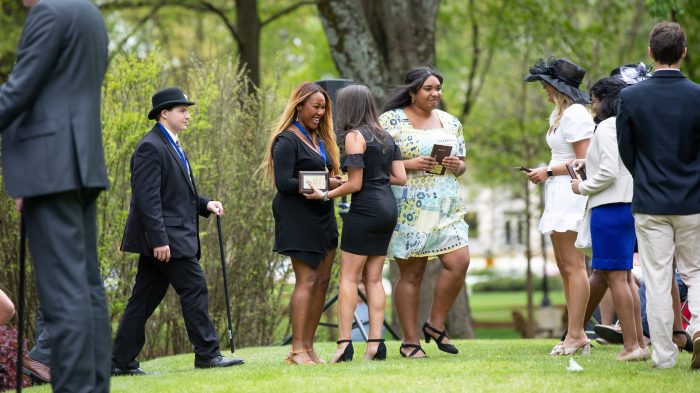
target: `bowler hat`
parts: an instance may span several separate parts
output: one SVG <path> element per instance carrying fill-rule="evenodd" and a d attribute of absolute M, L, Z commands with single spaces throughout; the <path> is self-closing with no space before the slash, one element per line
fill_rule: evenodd
<path fill-rule="evenodd" d="M 571 98 L 575 103 L 586 104 L 591 102 L 588 93 L 578 88 L 580 85 L 586 72 L 583 68 L 566 58 L 558 58 L 550 57 L 548 60 L 540 59 L 529 69 L 529 73 L 525 76 L 524 81 L 529 82 L 540 80 L 545 81 L 558 91 Z"/>
<path fill-rule="evenodd" d="M 152 108 L 148 115 L 148 119 L 154 120 L 159 113 L 163 110 L 172 108 L 179 105 L 183 105 L 190 106 L 196 104 L 188 100 L 188 98 L 180 88 L 176 87 L 169 87 L 156 92 L 152 97 Z"/>

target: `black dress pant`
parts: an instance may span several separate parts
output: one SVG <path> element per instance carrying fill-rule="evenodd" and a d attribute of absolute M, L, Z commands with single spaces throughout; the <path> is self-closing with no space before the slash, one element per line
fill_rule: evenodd
<path fill-rule="evenodd" d="M 50 342 L 51 383 L 53 392 L 108 392 L 110 373 L 110 326 L 105 293 L 101 276 L 97 251 L 96 200 L 100 189 L 80 189 L 61 193 L 35 197 L 25 198 L 23 214 L 26 222 L 30 250 L 35 269 L 38 296 Z"/>
<path fill-rule="evenodd" d="M 180 299 L 181 307 L 189 340 L 193 345 L 196 356 L 205 361 L 220 355 L 218 338 L 208 312 L 208 291 L 204 274 L 196 258 L 173 258 L 167 263 L 161 262 L 150 256 L 140 255 L 135 283 L 129 300 L 119 325 L 114 343 L 112 362 L 114 367 L 122 369 L 131 369 L 139 367 L 136 358 L 145 343 L 145 324 L 165 296 L 169 285 L 173 286 Z"/>
<path fill-rule="evenodd" d="M 37 313 L 36 328 L 35 333 L 37 338 L 35 344 L 31 349 L 28 354 L 31 359 L 50 366 L 50 358 L 51 354 L 50 345 L 50 336 L 44 320 L 44 317 L 40 306 Z"/>

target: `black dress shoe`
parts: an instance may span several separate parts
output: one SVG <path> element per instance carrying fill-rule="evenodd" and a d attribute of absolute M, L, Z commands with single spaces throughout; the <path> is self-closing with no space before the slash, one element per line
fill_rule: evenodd
<path fill-rule="evenodd" d="M 195 368 L 203 368 L 224 367 L 228 367 L 242 364 L 245 362 L 241 359 L 237 358 L 227 358 L 220 355 L 208 360 L 205 360 L 195 357 L 195 361 L 194 364 Z"/>
<path fill-rule="evenodd" d="M 132 368 L 132 369 L 113 367 L 111 371 L 111 375 L 114 376 L 127 376 L 150 375 L 155 374 L 157 373 L 147 372 L 137 367 L 138 368 Z"/>

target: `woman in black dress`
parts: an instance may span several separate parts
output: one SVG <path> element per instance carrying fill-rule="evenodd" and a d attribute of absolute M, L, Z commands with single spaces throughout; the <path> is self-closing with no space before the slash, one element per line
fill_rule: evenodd
<path fill-rule="evenodd" d="M 275 240 L 274 251 L 291 258 L 296 280 L 291 300 L 292 347 L 286 361 L 291 364 L 305 364 L 324 363 L 313 350 L 313 340 L 322 312 L 338 241 L 338 235 L 333 202 L 309 200 L 299 193 L 298 171 L 328 171 L 331 176 L 329 189 L 340 185 L 340 180 L 335 176 L 339 171 L 339 155 L 332 126 L 330 100 L 326 91 L 316 84 L 305 81 L 293 91 L 278 125 L 271 136 L 261 168 L 277 189 L 272 206 L 275 222 Z"/>
<path fill-rule="evenodd" d="M 397 218 L 397 207 L 390 185 L 404 185 L 406 178 L 401 153 L 391 136 L 379 125 L 374 101 L 368 88 L 361 85 L 353 85 L 339 90 L 336 101 L 335 124 L 343 134 L 344 151 L 343 170 L 348 170 L 348 181 L 337 188 L 324 192 L 314 188 L 314 193 L 306 195 L 308 199 L 327 200 L 352 193 L 351 207 L 344 223 L 341 243 L 339 305 L 339 337 L 337 350 L 332 362 L 351 361 L 354 351 L 350 338 L 354 312 L 357 304 L 359 282 L 363 281 L 367 292 L 370 326 L 368 343 L 364 356 L 366 360 L 385 360 L 386 348 L 381 337 L 385 305 L 385 295 L 382 283 L 382 273 L 386 253 Z"/>

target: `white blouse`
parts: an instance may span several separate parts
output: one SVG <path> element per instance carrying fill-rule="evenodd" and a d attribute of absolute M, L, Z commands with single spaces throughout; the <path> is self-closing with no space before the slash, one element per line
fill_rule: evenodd
<path fill-rule="evenodd" d="M 591 114 L 582 104 L 574 104 L 564 110 L 558 126 L 555 130 L 547 133 L 546 140 L 551 150 L 552 155 L 551 160 L 549 165 L 556 165 L 570 161 L 576 158 L 575 152 L 572 144 L 578 141 L 591 138 L 595 127 Z M 555 118 L 555 110 L 550 116 L 550 128 L 553 123 Z"/>

